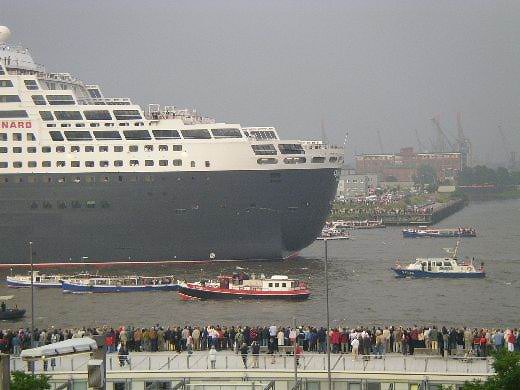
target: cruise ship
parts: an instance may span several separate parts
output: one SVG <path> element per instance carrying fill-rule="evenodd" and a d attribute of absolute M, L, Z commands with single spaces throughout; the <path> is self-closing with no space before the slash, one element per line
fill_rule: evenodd
<path fill-rule="evenodd" d="M 317 141 L 282 140 L 274 127 L 243 127 L 239 124 L 219 122 L 203 116 L 192 110 L 153 104 L 144 109 L 127 98 L 106 98 L 98 85 L 84 83 L 70 73 L 51 73 L 35 62 L 26 47 L 7 44 L 11 33 L 7 27 L 0 27 L 0 264 L 19 264 L 29 262 L 28 242 L 32 242 L 35 263 L 144 262 L 229 260 L 238 259 L 280 259 L 292 256 L 313 242 L 320 233 L 334 197 L 343 160 L 343 149 Z"/>

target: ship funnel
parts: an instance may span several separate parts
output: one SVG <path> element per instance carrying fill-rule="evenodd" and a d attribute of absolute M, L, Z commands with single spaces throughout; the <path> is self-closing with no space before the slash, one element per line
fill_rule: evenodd
<path fill-rule="evenodd" d="M 7 41 L 11 35 L 11 33 L 8 27 L 4 26 L 0 26 L 0 44 L 3 43 L 7 42 Z"/>

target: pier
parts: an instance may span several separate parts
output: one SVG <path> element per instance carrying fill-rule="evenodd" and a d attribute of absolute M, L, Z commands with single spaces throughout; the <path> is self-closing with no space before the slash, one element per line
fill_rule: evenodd
<path fill-rule="evenodd" d="M 266 388 L 288 390 L 295 388 L 294 356 L 283 354 L 273 355 L 259 354 L 257 368 L 249 368 L 254 366 L 253 356 L 249 354 L 247 360 L 248 369 L 244 368 L 241 355 L 228 351 L 221 351 L 217 353 L 215 369 L 210 368 L 208 352 L 196 352 L 192 354 L 168 352 L 151 353 L 141 352 L 129 354 L 123 366 L 120 365 L 120 357 L 116 354 L 108 354 L 106 359 L 107 377 L 107 390 L 196 389 L 262 389 Z M 332 388 L 346 390 L 439 390 L 441 385 L 460 385 L 467 381 L 478 379 L 484 380 L 493 373 L 490 358 L 445 358 L 438 356 L 415 356 L 396 354 L 388 354 L 379 359 L 374 356 L 360 356 L 355 360 L 349 353 L 331 356 L 331 372 Z M 83 355 L 65 356 L 35 362 L 35 373 L 43 373 L 50 376 L 51 390 L 64 384 L 69 383 L 72 389 L 86 389 L 88 353 Z M 297 371 L 299 389 L 318 390 L 327 389 L 327 358 L 325 354 L 308 353 L 301 356 Z M 12 371 L 17 370 L 28 371 L 28 365 L 18 357 L 12 357 L 10 363 Z"/>
<path fill-rule="evenodd" d="M 381 217 L 384 224 L 388 226 L 426 225 L 431 225 L 437 223 L 465 207 L 465 201 L 461 199 L 451 200 L 444 203 L 434 203 L 431 205 L 432 211 L 427 213 L 421 214 L 390 215 Z"/>

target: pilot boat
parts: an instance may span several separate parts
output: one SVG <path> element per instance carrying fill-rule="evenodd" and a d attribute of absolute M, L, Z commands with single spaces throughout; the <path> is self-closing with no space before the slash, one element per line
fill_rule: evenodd
<path fill-rule="evenodd" d="M 179 289 L 179 293 L 182 299 L 190 298 L 207 299 L 271 299 L 294 300 L 303 300 L 309 298 L 310 292 L 305 284 L 295 279 L 291 279 L 284 275 L 274 275 L 267 279 L 263 274 L 257 279 L 253 273 L 251 276 L 243 273 L 238 274 L 236 273 L 231 276 L 219 276 L 216 281 L 204 281 L 193 283 L 182 283 Z"/>
<path fill-rule="evenodd" d="M 466 260 L 461 263 L 458 262 L 457 254 L 459 241 L 453 250 L 450 248 L 446 249 L 452 256 L 437 258 L 417 258 L 415 262 L 403 267 L 398 260 L 392 270 L 396 273 L 397 277 L 426 278 L 481 278 L 485 277 L 485 272 L 483 262 L 478 269 L 473 263 L 473 260 Z"/>
<path fill-rule="evenodd" d="M 127 292 L 150 291 L 177 291 L 179 287 L 178 282 L 172 275 L 166 276 L 128 276 L 98 277 L 63 280 L 61 285 L 63 292 L 72 293 L 106 293 Z"/>

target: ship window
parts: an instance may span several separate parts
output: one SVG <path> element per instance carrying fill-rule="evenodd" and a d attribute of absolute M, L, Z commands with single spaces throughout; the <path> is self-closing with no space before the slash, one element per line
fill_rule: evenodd
<path fill-rule="evenodd" d="M 64 141 L 64 139 L 62 133 L 59 131 L 50 131 L 49 133 L 53 141 Z"/>
<path fill-rule="evenodd" d="M 0 75 L 4 75 L 5 73 L 4 69 L 3 68 L 1 64 L 0 67 Z"/>
<path fill-rule="evenodd" d="M 131 167 L 135 166 L 139 166 L 139 161 L 137 160 L 130 160 L 130 165 Z"/>
<path fill-rule="evenodd" d="M 48 111 L 39 111 L 40 116 L 42 120 L 46 121 L 50 121 L 54 120 L 54 116 L 53 116 L 52 112 Z"/>
<path fill-rule="evenodd" d="M 65 167 L 66 165 L 65 161 L 57 161 L 56 164 L 57 167 Z"/>
<path fill-rule="evenodd" d="M 295 164 L 304 163 L 306 162 L 306 158 L 304 157 L 286 157 L 288 158 L 284 158 L 284 163 L 289 164 Z"/>
<path fill-rule="evenodd" d="M 35 141 L 36 139 L 35 135 L 33 134 L 35 133 L 27 133 L 27 140 L 30 141 Z"/>
<path fill-rule="evenodd" d="M 136 145 L 130 145 L 129 148 L 129 152 L 138 152 L 138 146 Z"/>
<path fill-rule="evenodd" d="M 31 95 L 32 99 L 35 105 L 46 105 L 47 103 L 43 95 Z"/>
<path fill-rule="evenodd" d="M 71 146 L 70 149 L 71 152 L 80 152 L 80 146 L 76 145 L 75 146 Z"/>
<path fill-rule="evenodd" d="M 179 131 L 175 130 L 152 130 L 153 134 L 156 139 L 180 139 Z"/>
<path fill-rule="evenodd" d="M 149 134 L 148 130 L 124 130 L 123 132 L 126 139 L 129 140 L 150 140 L 151 138 L 150 134 Z"/>
<path fill-rule="evenodd" d="M 63 146 L 57 146 L 56 148 L 56 152 L 60 153 L 64 153 L 65 151 L 65 147 Z"/>
<path fill-rule="evenodd" d="M 153 145 L 145 145 L 144 147 L 145 151 L 146 151 L 150 152 L 154 150 L 154 149 Z"/>
<path fill-rule="evenodd" d="M 62 123 L 60 126 L 63 128 L 67 127 L 71 127 L 71 124 L 67 123 Z"/>
<path fill-rule="evenodd" d="M 13 147 L 13 153 L 20 153 L 22 152 L 22 148 L 20 147 Z"/>
<path fill-rule="evenodd" d="M 275 158 L 259 158 L 258 160 L 257 158 L 257 163 L 262 165 L 263 164 L 275 164 L 279 161 Z"/>
<path fill-rule="evenodd" d="M 286 283 L 282 283 L 282 287 L 286 287 Z"/>
<path fill-rule="evenodd" d="M 81 141 L 92 140 L 92 137 L 89 131 L 65 131 L 65 135 L 68 141 Z"/>
<path fill-rule="evenodd" d="M 154 161 L 152 160 L 145 160 L 145 166 L 154 166 Z"/>
<path fill-rule="evenodd" d="M 71 95 L 47 95 L 47 101 L 48 101 L 50 105 L 73 105 L 76 103 Z"/>
<path fill-rule="evenodd" d="M 6 168 L 8 167 L 8 163 L 6 162 L 0 162 L 0 168 Z"/>
<path fill-rule="evenodd" d="M 24 80 L 24 83 L 27 89 L 30 90 L 38 90 L 39 88 L 37 84 L 36 80 Z"/>
<path fill-rule="evenodd" d="M 19 102 L 21 101 L 19 96 L 17 95 L 0 95 L 0 103 L 8 103 Z"/>
<path fill-rule="evenodd" d="M 13 167 L 16 168 L 22 168 L 22 164 L 23 166 L 22 162 L 18 161 L 14 161 L 16 162 L 13 162 Z"/>
<path fill-rule="evenodd" d="M 279 144 L 278 147 L 281 153 L 284 154 L 305 154 L 305 152 L 301 144 Z"/>
<path fill-rule="evenodd" d="M 168 151 L 168 145 L 159 145 L 159 151 Z"/>
<path fill-rule="evenodd" d="M 6 147 L 0 147 L 0 153 L 6 153 L 8 152 L 8 148 Z"/>
<path fill-rule="evenodd" d="M 108 152 L 108 146 L 99 146 L 99 152 Z"/>
<path fill-rule="evenodd" d="M 334 156 L 333 156 L 329 158 L 329 162 L 332 163 L 337 162 L 338 158 Z"/>
<path fill-rule="evenodd" d="M 123 165 L 123 161 L 121 160 L 115 160 L 114 162 L 114 166 L 117 167 L 122 167 Z"/>
<path fill-rule="evenodd" d="M 36 153 L 37 150 L 36 147 L 28 147 L 27 150 L 28 153 Z"/>
<path fill-rule="evenodd" d="M 192 166 L 190 167 L 195 167 L 196 165 L 195 161 L 191 161 L 190 165 Z"/>
<path fill-rule="evenodd" d="M 312 163 L 324 163 L 325 161 L 325 157 L 313 157 L 312 159 Z"/>
<path fill-rule="evenodd" d="M 107 167 L 109 166 L 109 162 L 105 160 L 101 160 L 103 161 L 100 161 L 100 167 Z"/>
<path fill-rule="evenodd" d="M 0 110 L 0 118 L 27 118 L 28 116 L 27 111 L 23 110 Z"/>
<path fill-rule="evenodd" d="M 42 163 L 42 167 L 51 167 L 51 162 L 49 161 L 43 161 Z"/>
<path fill-rule="evenodd" d="M 123 152 L 123 146 L 117 145 L 119 146 L 114 146 L 114 152 Z"/>
<path fill-rule="evenodd" d="M 275 283 L 274 285 L 275 287 L 279 287 L 279 283 Z"/>
<path fill-rule="evenodd" d="M 31 168 L 35 168 L 37 165 L 36 161 L 29 161 L 28 163 L 28 167 Z"/>
<path fill-rule="evenodd" d="M 119 132 L 117 131 L 94 131 L 94 135 L 97 140 L 121 140 L 121 136 Z"/>
<path fill-rule="evenodd" d="M 7 133 L 0 133 L 0 141 L 7 141 Z"/>
<path fill-rule="evenodd" d="M 89 120 L 112 120 L 112 116 L 108 110 L 87 110 L 83 112 L 86 119 Z"/>
<path fill-rule="evenodd" d="M 100 124 L 98 123 L 90 123 L 90 127 L 100 127 Z"/>
<path fill-rule="evenodd" d="M 263 130 L 259 131 L 250 131 L 250 135 L 256 139 L 258 140 L 265 139 L 277 139 L 276 135 L 274 131 L 266 131 Z"/>
<path fill-rule="evenodd" d="M 273 283 L 269 283 L 268 285 L 269 287 L 273 287 Z"/>
<path fill-rule="evenodd" d="M 0 80 L 0 87 L 13 87 L 13 85 L 11 81 L 9 80 Z"/>
<path fill-rule="evenodd" d="M 114 110 L 113 112 L 117 120 L 123 120 L 138 119 L 142 119 L 142 117 L 139 111 L 137 110 Z"/>
<path fill-rule="evenodd" d="M 75 123 L 75 127 L 85 127 L 85 124 L 83 123 Z"/>
<path fill-rule="evenodd" d="M 95 98 L 100 98 L 102 97 L 99 89 L 97 88 L 88 88 L 87 90 L 90 96 L 90 97 Z"/>
<path fill-rule="evenodd" d="M 90 146 L 85 146 L 85 152 L 94 152 L 94 146 L 88 145 Z"/>
<path fill-rule="evenodd" d="M 94 167 L 94 161 L 85 161 L 85 167 Z"/>
<path fill-rule="evenodd" d="M 13 133 L 12 135 L 13 141 L 22 141 L 22 134 L 20 133 Z"/>
<path fill-rule="evenodd" d="M 216 138 L 242 138 L 242 135 L 240 130 L 236 128 L 222 128 L 220 129 L 212 129 L 211 131 L 212 135 Z"/>
<path fill-rule="evenodd" d="M 182 151 L 182 145 L 172 145 L 172 151 Z"/>
<path fill-rule="evenodd" d="M 174 167 L 175 166 L 182 166 L 182 160 L 178 159 L 176 159 L 172 161 Z"/>
<path fill-rule="evenodd" d="M 80 161 L 72 161 L 71 163 L 71 167 L 79 168 L 80 166 Z"/>
<path fill-rule="evenodd" d="M 210 167 L 210 161 L 205 161 L 205 167 Z"/>
<path fill-rule="evenodd" d="M 265 144 L 263 145 L 251 145 L 252 148 L 256 156 L 257 155 L 277 155 L 277 152 L 273 144 Z"/>
<path fill-rule="evenodd" d="M 194 129 L 192 130 L 181 130 L 181 131 L 183 138 L 188 139 L 211 139 L 211 136 L 208 130 L 204 129 Z"/>
<path fill-rule="evenodd" d="M 57 120 L 81 120 L 83 119 L 80 112 L 78 111 L 55 111 L 54 113 L 56 117 Z"/>
<path fill-rule="evenodd" d="M 159 166 L 168 166 L 168 160 L 159 160 Z"/>

